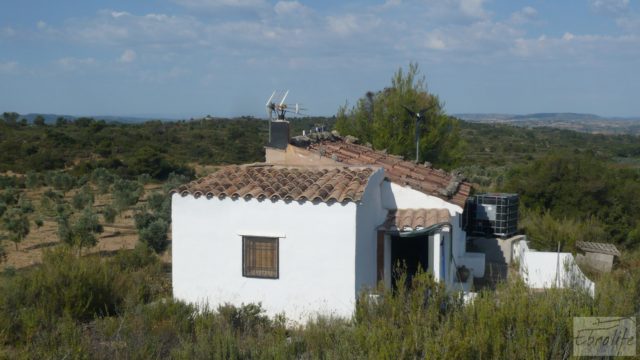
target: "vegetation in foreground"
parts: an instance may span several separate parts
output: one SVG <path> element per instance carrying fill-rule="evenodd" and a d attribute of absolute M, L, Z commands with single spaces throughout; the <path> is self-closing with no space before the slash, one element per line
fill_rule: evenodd
<path fill-rule="evenodd" d="M 469 305 L 448 293 L 426 272 L 413 277 L 411 286 L 393 291 L 379 289 L 380 297 L 361 296 L 352 319 L 320 317 L 301 325 L 288 324 L 284 316 L 267 317 L 257 303 L 236 307 L 228 305 L 214 309 L 200 308 L 170 299 L 168 280 L 154 252 L 142 246 L 132 250 L 124 251 L 111 258 L 76 257 L 71 250 L 61 248 L 48 252 L 41 267 L 0 275 L 0 358 L 67 358 L 71 359 L 156 358 L 192 359 L 197 358 L 225 359 L 302 358 L 371 358 L 394 359 L 432 358 L 451 359 L 503 358 L 518 359 L 541 358 L 568 358 L 572 351 L 572 317 L 577 316 L 623 316 L 638 315 L 640 310 L 640 274 L 632 268 L 640 265 L 640 257 L 625 258 L 620 270 L 598 279 L 599 289 L 595 299 L 580 291 L 555 289 L 541 293 L 527 289 L 520 280 L 500 284 L 496 291 L 483 291 Z"/>

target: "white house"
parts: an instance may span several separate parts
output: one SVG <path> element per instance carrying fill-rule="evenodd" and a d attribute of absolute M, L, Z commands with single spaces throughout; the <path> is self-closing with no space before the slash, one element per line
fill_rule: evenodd
<path fill-rule="evenodd" d="M 380 281 L 393 287 L 392 269 L 396 262 L 405 262 L 410 273 L 420 266 L 430 271 L 450 289 L 468 291 L 473 278 L 484 275 L 484 254 L 465 252 L 465 232 L 461 229 L 461 216 L 469 185 L 448 174 L 352 144 L 341 143 L 326 145 L 319 156 L 312 147 L 305 149 L 292 146 L 267 150 L 267 163 L 224 167 L 210 175 L 175 189 L 172 196 L 172 221 L 173 291 L 176 298 L 213 307 L 223 304 L 261 303 L 268 314 L 285 313 L 288 318 L 302 320 L 320 314 L 350 317 L 353 313 L 359 291 L 372 288 Z M 460 277 L 462 265 L 472 274 L 465 280 Z M 347 162 L 338 154 L 345 151 L 352 153 Z M 376 161 L 353 160 L 360 155 Z M 332 157 L 326 147 L 330 145 L 336 151 Z M 288 156 L 298 160 L 285 161 Z"/>

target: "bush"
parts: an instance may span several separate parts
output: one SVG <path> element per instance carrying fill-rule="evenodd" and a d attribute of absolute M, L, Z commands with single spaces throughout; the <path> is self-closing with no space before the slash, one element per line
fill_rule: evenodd
<path fill-rule="evenodd" d="M 121 211 L 136 204 L 138 201 L 139 197 L 143 194 L 144 190 L 142 186 L 136 181 L 125 180 L 123 179 L 117 179 L 113 184 L 112 194 L 113 196 L 113 204 L 115 208 Z"/>
<path fill-rule="evenodd" d="M 168 222 L 172 221 L 171 220 L 171 197 L 164 193 L 155 192 L 147 197 L 147 203 L 150 210 L 157 216 L 163 219 Z"/>
<path fill-rule="evenodd" d="M 51 179 L 52 183 L 51 184 L 55 189 L 60 191 L 64 194 L 71 190 L 75 186 L 75 182 L 74 178 L 70 175 L 63 172 L 59 172 L 54 174 Z"/>
<path fill-rule="evenodd" d="M 161 285 L 164 281 L 157 261 L 142 250 L 135 255 L 117 256 L 113 259 L 77 258 L 68 248 L 60 247 L 44 253 L 43 264 L 29 271 L 22 271 L 0 283 L 0 349 L 3 344 L 24 345 L 35 342 L 30 346 L 49 348 L 72 349 L 77 337 L 59 337 L 60 323 L 66 323 L 70 332 L 82 330 L 77 324 L 124 312 L 128 297 L 136 297 L 135 306 L 155 299 L 161 295 L 166 295 L 166 287 Z M 71 343 L 53 344 L 57 341 L 70 341 Z"/>
<path fill-rule="evenodd" d="M 108 205 L 104 207 L 103 212 L 103 216 L 105 223 L 109 224 L 113 224 L 117 215 L 117 211 L 113 206 L 109 205 Z"/>
<path fill-rule="evenodd" d="M 151 248 L 157 253 L 160 253 L 167 249 L 168 243 L 168 239 L 167 234 L 169 227 L 168 223 L 162 219 L 156 219 L 148 224 L 148 226 L 143 228 L 139 232 L 139 237 L 140 241 L 146 244 Z"/>
<path fill-rule="evenodd" d="M 21 196 L 19 202 L 18 201 L 18 206 L 22 212 L 26 214 L 30 213 L 34 213 L 35 209 L 33 204 L 25 195 Z"/>
<path fill-rule="evenodd" d="M 25 182 L 25 186 L 29 188 L 36 188 L 42 185 L 42 179 L 40 174 L 32 171 L 28 171 L 26 175 Z"/>
<path fill-rule="evenodd" d="M 20 209 L 16 208 L 12 208 L 7 210 L 2 217 L 2 222 L 6 231 L 9 233 L 9 239 L 15 243 L 16 251 L 18 248 L 18 243 L 22 241 L 30 232 L 30 224 L 28 219 L 26 215 Z"/>
<path fill-rule="evenodd" d="M 80 190 L 76 192 L 72 198 L 71 204 L 74 208 L 79 210 L 83 209 L 88 206 L 90 206 L 94 203 L 95 199 L 94 194 L 88 186 L 83 186 Z"/>
<path fill-rule="evenodd" d="M 115 176 L 107 170 L 103 168 L 97 168 L 92 172 L 91 176 L 91 180 L 97 185 L 98 191 L 100 194 L 104 194 L 108 192 L 110 185 L 115 181 Z"/>
<path fill-rule="evenodd" d="M 20 198 L 20 194 L 18 190 L 16 188 L 10 187 L 0 192 L 0 202 L 1 202 L 7 205 L 13 205 L 17 204 Z"/>

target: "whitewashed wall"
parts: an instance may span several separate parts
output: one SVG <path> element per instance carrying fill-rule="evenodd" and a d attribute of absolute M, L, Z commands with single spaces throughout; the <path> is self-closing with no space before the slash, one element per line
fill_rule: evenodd
<path fill-rule="evenodd" d="M 381 188 L 382 202 L 383 206 L 388 209 L 418 209 L 423 208 L 444 209 L 448 209 L 451 216 L 462 213 L 463 209 L 461 207 L 434 196 L 428 195 L 418 191 L 388 181 L 384 181 Z"/>
<path fill-rule="evenodd" d="M 587 278 L 577 265 L 573 256 L 571 253 L 544 252 L 540 252 L 530 249 L 527 241 L 524 239 L 513 243 L 512 254 L 513 260 L 519 262 L 519 273 L 529 288 L 539 289 L 555 287 L 564 288 L 581 288 L 588 292 L 591 296 L 595 296 L 595 284 Z"/>
<path fill-rule="evenodd" d="M 214 308 L 225 303 L 239 304 L 260 302 L 270 315 L 284 312 L 291 319 L 302 320 L 320 313 L 350 317 L 354 309 L 356 286 L 356 215 L 357 207 L 355 203 L 329 205 L 325 203 L 243 200 L 183 196 L 174 194 L 172 199 L 173 239 L 172 249 L 173 263 L 173 297 L 190 302 L 209 305 Z M 280 237 L 279 247 L 280 279 L 246 278 L 242 276 L 242 235 L 269 236 Z M 367 266 L 370 261 L 366 255 L 359 266 Z M 367 244 L 362 244 L 363 248 L 369 251 Z M 366 276 L 360 283 L 366 283 Z M 371 241 L 375 244 L 375 236 Z M 375 275 L 375 261 L 373 271 Z"/>
<path fill-rule="evenodd" d="M 371 289 L 375 287 L 377 282 L 377 227 L 384 223 L 389 210 L 383 208 L 381 196 L 381 185 L 384 179 L 384 171 L 379 169 L 369 178 L 369 183 L 361 200 L 357 206 L 356 251 L 356 265 L 354 270 L 356 274 L 356 290 L 359 291 L 367 288 Z"/>

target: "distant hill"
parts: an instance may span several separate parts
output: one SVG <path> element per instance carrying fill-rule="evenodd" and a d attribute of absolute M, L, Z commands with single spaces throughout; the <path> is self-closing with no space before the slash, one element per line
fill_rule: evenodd
<path fill-rule="evenodd" d="M 90 115 L 92 116 L 78 116 L 55 114 L 29 113 L 27 114 L 20 114 L 20 119 L 25 118 L 29 123 L 33 122 L 36 117 L 40 115 L 44 117 L 46 124 L 55 124 L 56 120 L 60 117 L 62 117 L 68 120 L 74 120 L 83 117 L 89 117 L 98 120 L 103 120 L 109 122 L 134 123 L 140 123 L 151 120 L 159 120 L 166 121 L 177 120 L 173 119 L 154 117 L 150 117 L 116 116 Z"/>
<path fill-rule="evenodd" d="M 640 134 L 640 117 L 605 117 L 593 114 L 573 113 L 538 113 L 521 115 L 492 113 L 485 114 L 479 113 L 464 113 L 452 115 L 466 121 L 482 123 L 497 123 L 528 127 L 549 127 L 591 133 L 614 134 Z"/>

